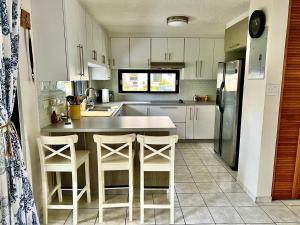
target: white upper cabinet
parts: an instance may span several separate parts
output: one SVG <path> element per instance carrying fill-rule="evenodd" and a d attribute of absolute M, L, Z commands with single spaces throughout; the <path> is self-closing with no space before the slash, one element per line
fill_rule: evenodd
<path fill-rule="evenodd" d="M 183 79 L 188 79 L 192 80 L 193 79 L 197 79 L 199 54 L 200 46 L 200 39 L 198 38 L 186 38 L 185 41 L 185 66 L 183 74 Z"/>
<path fill-rule="evenodd" d="M 95 56 L 95 48 L 93 38 L 93 21 L 91 17 L 87 12 L 86 15 L 86 24 L 87 48 L 87 58 L 88 62 L 92 63 L 96 63 Z"/>
<path fill-rule="evenodd" d="M 111 42 L 112 66 L 113 69 L 130 68 L 129 57 L 129 38 L 111 38 Z"/>
<path fill-rule="evenodd" d="M 89 80 L 88 74 L 87 53 L 86 39 L 85 16 L 85 11 L 81 6 L 78 1 L 70 0 L 64 0 L 65 6 L 64 5 L 65 14 L 65 22 L 67 49 L 68 66 L 69 76 L 70 80 Z"/>
<path fill-rule="evenodd" d="M 151 41 L 151 61 L 154 62 L 160 62 L 167 61 L 168 59 L 168 39 L 166 38 L 152 38 Z"/>
<path fill-rule="evenodd" d="M 130 38 L 130 67 L 133 68 L 149 68 L 150 66 L 150 50 L 151 42 L 150 38 Z"/>
<path fill-rule="evenodd" d="M 213 79 L 212 73 L 214 52 L 214 39 L 200 39 L 200 48 L 199 63 L 197 77 L 199 77 L 199 79 L 210 80 L 208 79 Z"/>
<path fill-rule="evenodd" d="M 35 32 L 33 33 L 35 42 L 34 46 L 36 65 L 36 69 L 39 81 L 58 81 L 81 80 L 88 80 L 87 53 L 86 28 L 85 25 L 85 12 L 78 1 L 70 0 L 53 0 L 49 1 L 45 0 L 32 0 L 32 21 Z"/>
<path fill-rule="evenodd" d="M 154 62 L 183 62 L 184 60 L 184 38 L 152 38 L 151 45 L 151 61 Z"/>
<path fill-rule="evenodd" d="M 213 72 L 213 79 L 217 79 L 218 67 L 218 63 L 220 62 L 224 62 L 225 58 L 225 52 L 224 43 L 224 39 L 215 39 L 214 54 Z"/>
<path fill-rule="evenodd" d="M 184 60 L 184 38 L 168 38 L 168 61 L 171 62 L 183 62 Z"/>

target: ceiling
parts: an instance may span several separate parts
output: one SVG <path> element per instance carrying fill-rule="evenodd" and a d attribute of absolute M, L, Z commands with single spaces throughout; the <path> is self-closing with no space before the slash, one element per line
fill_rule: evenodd
<path fill-rule="evenodd" d="M 153 36 L 224 36 L 225 24 L 249 10 L 249 0 L 80 0 L 87 10 L 107 31 L 112 36 L 119 36 L 131 34 L 131 35 L 144 36 L 148 35 Z M 170 27 L 166 25 L 166 17 L 175 15 L 184 15 L 190 17 L 190 23 L 186 26 L 178 28 Z"/>

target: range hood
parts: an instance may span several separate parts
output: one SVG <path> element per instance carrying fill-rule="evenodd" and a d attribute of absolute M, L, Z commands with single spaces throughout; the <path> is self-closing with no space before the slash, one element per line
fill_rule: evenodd
<path fill-rule="evenodd" d="M 151 62 L 150 66 L 152 70 L 153 69 L 183 69 L 185 67 L 185 63 L 183 62 Z"/>

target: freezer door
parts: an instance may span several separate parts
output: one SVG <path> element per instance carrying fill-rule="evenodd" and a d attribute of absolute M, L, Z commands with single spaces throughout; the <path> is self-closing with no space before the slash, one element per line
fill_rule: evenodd
<path fill-rule="evenodd" d="M 224 105 L 222 135 L 222 153 L 221 155 L 225 162 L 233 169 L 237 169 L 238 146 L 239 132 L 239 122 L 240 106 L 239 104 L 241 95 L 240 91 L 242 90 L 241 87 L 243 79 L 242 80 L 241 65 L 241 61 L 234 61 L 226 63 L 225 83 L 225 87 L 223 95 L 223 103 Z"/>

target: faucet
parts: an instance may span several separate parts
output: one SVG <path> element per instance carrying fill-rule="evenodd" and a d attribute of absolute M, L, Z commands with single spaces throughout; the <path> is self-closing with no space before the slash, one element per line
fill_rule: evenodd
<path fill-rule="evenodd" d="M 98 97 L 98 95 L 95 89 L 96 88 L 91 87 L 89 89 L 88 87 L 85 91 L 86 105 L 91 107 L 92 108 L 94 107 L 95 103 L 95 99 L 94 97 L 90 97 L 89 94 L 90 94 L 90 90 L 93 90 L 94 92 L 95 97 Z"/>

